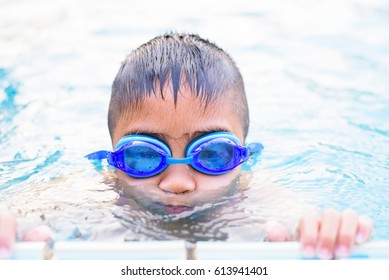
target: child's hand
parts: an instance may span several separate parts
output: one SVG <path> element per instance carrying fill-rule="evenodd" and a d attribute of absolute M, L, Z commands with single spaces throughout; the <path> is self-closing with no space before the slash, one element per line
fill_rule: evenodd
<path fill-rule="evenodd" d="M 299 224 L 297 231 L 298 239 L 301 244 L 304 257 L 318 257 L 322 259 L 328 259 L 344 257 L 350 255 L 353 244 L 360 244 L 369 240 L 373 226 L 372 220 L 366 216 L 359 216 L 353 211 L 348 209 L 341 213 L 333 209 L 329 209 L 324 211 L 320 218 L 313 215 L 307 215 L 301 218 Z M 290 238 L 285 228 L 278 223 L 273 222 L 269 222 L 265 225 L 269 241 L 288 241 Z"/>
<path fill-rule="evenodd" d="M 0 259 L 4 259 L 9 258 L 12 254 L 14 245 L 16 238 L 16 220 L 11 214 L 7 213 L 0 213 Z M 46 241 L 50 239 L 51 235 L 50 229 L 46 226 L 39 226 L 32 229 L 23 237 L 23 241 Z"/>
<path fill-rule="evenodd" d="M 0 213 L 0 259 L 4 259 L 9 257 L 11 254 L 13 250 L 13 246 L 15 242 L 16 234 L 16 222 L 14 218 L 11 214 L 5 213 Z"/>

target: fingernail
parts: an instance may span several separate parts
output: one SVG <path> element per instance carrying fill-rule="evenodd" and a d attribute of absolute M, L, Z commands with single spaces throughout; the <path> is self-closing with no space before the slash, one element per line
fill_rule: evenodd
<path fill-rule="evenodd" d="M 315 250 L 313 246 L 309 245 L 305 246 L 304 245 L 302 252 L 304 257 L 309 258 L 313 258 L 315 255 Z"/>
<path fill-rule="evenodd" d="M 338 257 L 345 257 L 349 255 L 350 254 L 350 250 L 345 246 L 341 245 L 342 246 L 338 246 L 335 251 L 335 255 Z"/>
<path fill-rule="evenodd" d="M 365 242 L 366 240 L 366 236 L 364 234 L 360 233 L 359 232 L 356 236 L 356 239 L 355 240 L 357 244 L 360 244 Z"/>
<path fill-rule="evenodd" d="M 328 249 L 320 249 L 318 253 L 318 256 L 321 260 L 322 259 L 328 260 L 332 258 L 332 255 Z"/>
<path fill-rule="evenodd" d="M 11 255 L 11 251 L 9 249 L 5 248 L 0 248 L 0 259 L 6 259 L 10 257 Z"/>

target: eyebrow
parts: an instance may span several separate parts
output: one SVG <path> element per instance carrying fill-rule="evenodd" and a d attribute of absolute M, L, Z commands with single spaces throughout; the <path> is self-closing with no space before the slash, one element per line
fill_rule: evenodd
<path fill-rule="evenodd" d="M 225 127 L 222 127 L 217 126 L 213 127 L 210 127 L 205 129 L 199 130 L 189 133 L 182 134 L 185 136 L 189 136 L 192 139 L 199 137 L 203 135 L 215 132 L 231 132 L 230 130 Z M 140 128 L 138 129 L 129 130 L 125 135 L 125 136 L 129 135 L 138 134 L 149 136 L 160 139 L 166 139 L 170 137 L 166 133 L 147 130 L 144 130 Z"/>

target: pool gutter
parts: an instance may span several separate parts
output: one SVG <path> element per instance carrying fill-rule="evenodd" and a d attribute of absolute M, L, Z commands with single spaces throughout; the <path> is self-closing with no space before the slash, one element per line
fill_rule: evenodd
<path fill-rule="evenodd" d="M 295 259 L 304 259 L 301 253 L 299 242 L 198 242 L 194 244 L 183 241 L 159 241 L 137 242 L 104 242 L 82 241 L 74 242 L 57 242 L 51 246 L 43 242 L 20 242 L 16 244 L 12 259 L 25 259 L 29 260 L 36 259 L 79 260 L 96 260 L 100 259 L 111 260 L 172 260 L 176 259 L 183 260 L 188 259 L 211 260 L 232 260 L 236 259 L 243 260 L 268 259 L 284 260 Z M 351 255 L 346 259 L 389 259 L 389 241 L 372 241 L 361 245 L 355 246 Z"/>

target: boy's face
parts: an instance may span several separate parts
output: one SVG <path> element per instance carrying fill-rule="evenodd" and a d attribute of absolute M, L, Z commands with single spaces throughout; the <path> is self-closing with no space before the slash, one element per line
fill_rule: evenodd
<path fill-rule="evenodd" d="M 225 131 L 230 132 L 237 136 L 242 143 L 244 143 L 243 128 L 242 122 L 235 110 L 233 99 L 228 98 L 229 94 L 221 100 L 211 101 L 205 109 L 203 102 L 193 96 L 188 87 L 181 87 L 176 105 L 174 103 L 173 95 L 170 89 L 165 89 L 165 96 L 163 100 L 159 95 L 146 98 L 138 109 L 133 110 L 119 119 L 112 136 L 113 146 L 124 136 L 130 134 L 143 134 L 152 136 L 162 140 L 171 148 L 173 158 L 185 158 L 185 150 L 189 142 L 202 135 L 217 131 Z M 155 209 L 162 213 L 169 214 L 178 214 L 185 211 L 192 211 L 194 207 L 216 202 L 223 197 L 233 193 L 237 186 L 233 181 L 240 172 L 240 166 L 223 175 L 214 176 L 201 173 L 186 164 L 175 164 L 167 167 L 162 173 L 148 178 L 134 178 L 117 169 L 118 177 L 129 186 L 125 191 L 137 200 L 139 204 Z"/>

